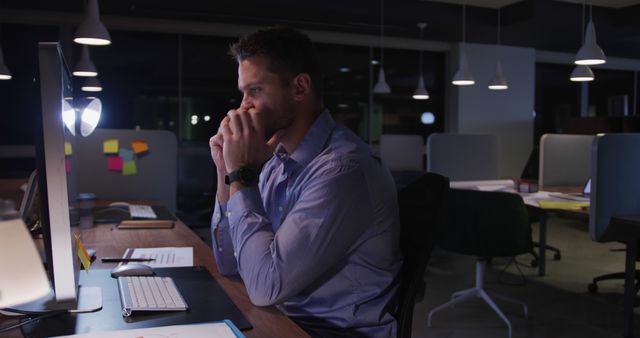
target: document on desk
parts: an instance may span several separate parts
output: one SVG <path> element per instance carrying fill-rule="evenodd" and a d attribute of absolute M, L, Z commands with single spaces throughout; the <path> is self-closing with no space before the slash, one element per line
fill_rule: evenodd
<path fill-rule="evenodd" d="M 193 247 L 157 247 L 155 248 L 138 248 L 132 249 L 130 248 L 125 251 L 123 258 L 149 258 L 154 260 L 143 263 L 150 266 L 153 268 L 176 267 L 189 267 L 193 266 Z"/>
<path fill-rule="evenodd" d="M 91 333 L 54 337 L 55 338 L 71 337 L 84 338 L 150 338 L 154 337 L 179 338 L 233 338 L 240 337 L 244 338 L 244 336 L 231 321 L 226 320 L 221 322 L 181 325 L 125 330 L 103 332 Z"/>

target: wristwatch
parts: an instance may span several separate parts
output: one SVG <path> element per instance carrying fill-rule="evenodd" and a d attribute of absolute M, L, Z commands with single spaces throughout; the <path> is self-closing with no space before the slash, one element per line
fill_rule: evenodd
<path fill-rule="evenodd" d="M 238 181 L 245 186 L 252 186 L 258 184 L 259 176 L 259 172 L 255 169 L 251 167 L 242 167 L 225 176 L 225 184 L 229 185 L 233 182 Z"/>

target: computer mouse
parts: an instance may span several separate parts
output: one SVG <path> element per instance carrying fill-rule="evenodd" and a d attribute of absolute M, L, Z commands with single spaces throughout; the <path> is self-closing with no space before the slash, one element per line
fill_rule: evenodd
<path fill-rule="evenodd" d="M 118 201 L 117 202 L 113 202 L 109 204 L 109 207 L 113 207 L 128 208 L 130 204 L 126 202 Z"/>
<path fill-rule="evenodd" d="M 121 265 L 111 270 L 111 277 L 138 276 L 150 276 L 155 274 L 152 268 L 146 264 L 136 263 L 130 263 Z"/>

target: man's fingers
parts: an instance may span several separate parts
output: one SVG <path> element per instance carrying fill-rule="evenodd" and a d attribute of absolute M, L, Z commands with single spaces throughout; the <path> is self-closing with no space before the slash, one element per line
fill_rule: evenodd
<path fill-rule="evenodd" d="M 242 121 L 240 116 L 242 113 L 238 111 L 235 112 L 230 114 L 229 115 L 229 125 L 233 134 L 242 135 L 245 128 Z"/>

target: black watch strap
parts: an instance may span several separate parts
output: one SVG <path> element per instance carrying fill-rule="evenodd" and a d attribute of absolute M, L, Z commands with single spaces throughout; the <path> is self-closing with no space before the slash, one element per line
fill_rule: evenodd
<path fill-rule="evenodd" d="M 242 167 L 232 172 L 225 176 L 225 184 L 229 185 L 234 182 L 238 181 L 246 186 L 252 186 L 258 184 L 259 174 L 257 170 L 253 168 L 249 167 Z"/>

